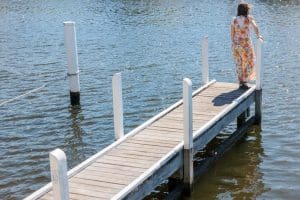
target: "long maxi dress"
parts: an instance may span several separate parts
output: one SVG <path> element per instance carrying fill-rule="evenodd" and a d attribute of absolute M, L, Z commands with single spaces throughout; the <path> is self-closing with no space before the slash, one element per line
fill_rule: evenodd
<path fill-rule="evenodd" d="M 232 47 L 233 55 L 236 66 L 236 70 L 238 77 L 240 83 L 242 83 L 250 81 L 254 79 L 255 77 L 255 55 L 253 45 L 250 36 L 250 22 L 248 18 L 242 16 L 238 16 L 233 19 L 234 34 Z"/>

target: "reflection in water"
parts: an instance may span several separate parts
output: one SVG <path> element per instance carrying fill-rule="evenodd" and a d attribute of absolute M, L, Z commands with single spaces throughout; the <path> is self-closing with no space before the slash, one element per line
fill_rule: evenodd
<path fill-rule="evenodd" d="M 70 119 L 70 128 L 71 128 L 67 135 L 65 136 L 65 140 L 64 145 L 67 149 L 66 153 L 68 157 L 68 165 L 70 166 L 74 166 L 74 164 L 78 164 L 78 161 L 81 161 L 85 159 L 85 155 L 81 152 L 84 152 L 85 143 L 83 141 L 83 136 L 85 135 L 85 131 L 81 128 L 81 123 L 83 122 L 84 118 L 82 111 L 81 106 L 71 106 L 69 107 Z"/>
<path fill-rule="evenodd" d="M 265 191 L 265 190 L 262 178 L 263 174 L 261 172 L 259 167 L 263 156 L 263 149 L 261 145 L 261 133 L 255 126 L 252 131 L 249 131 L 247 137 L 236 145 L 219 160 L 216 163 L 195 185 L 193 196 L 190 200 L 209 199 L 254 199 Z"/>

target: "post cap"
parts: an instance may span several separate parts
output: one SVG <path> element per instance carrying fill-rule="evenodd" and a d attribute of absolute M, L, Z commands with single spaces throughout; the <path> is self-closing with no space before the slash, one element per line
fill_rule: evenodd
<path fill-rule="evenodd" d="M 62 152 L 62 150 L 58 148 L 54 150 L 49 153 L 49 156 L 56 159 L 58 161 L 64 161 L 66 160 L 66 156 L 64 152 L 63 150 Z"/>
<path fill-rule="evenodd" d="M 74 26 L 75 24 L 75 22 L 73 21 L 66 21 L 62 23 L 65 25 L 63 26 Z"/>
<path fill-rule="evenodd" d="M 192 86 L 192 82 L 189 78 L 185 78 L 184 77 L 183 82 L 189 86 Z"/>

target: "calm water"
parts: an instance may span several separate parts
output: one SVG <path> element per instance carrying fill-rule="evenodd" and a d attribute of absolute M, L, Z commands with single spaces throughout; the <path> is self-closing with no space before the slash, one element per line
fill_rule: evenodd
<path fill-rule="evenodd" d="M 115 0 L 73 2 L 69 1 L 20 1 L 0 0 L 0 103 L 28 91 L 46 84 L 45 88 L 39 92 L 0 107 L 0 199 L 21 199 L 50 181 L 48 152 L 58 147 L 67 153 L 69 169 L 113 142 L 111 76 L 116 72 L 122 72 L 123 86 L 125 128 L 127 132 L 181 98 L 181 82 L 184 77 L 191 78 L 195 88 L 201 84 L 200 59 L 200 40 L 205 36 L 209 35 L 209 46 L 210 76 L 220 81 L 235 81 L 234 66 L 231 54 L 229 34 L 230 21 L 235 13 L 236 1 L 155 0 L 151 1 Z M 300 0 L 272 1 L 251 1 L 254 5 L 253 13 L 265 38 L 263 68 L 263 130 L 260 135 L 250 134 L 245 141 L 236 146 L 220 160 L 196 185 L 192 199 L 282 199 L 298 199 L 300 195 L 300 103 L 300 36 Z M 69 107 L 68 83 L 66 79 L 66 58 L 63 40 L 63 21 L 76 20 L 81 86 L 81 107 L 73 108 Z"/>

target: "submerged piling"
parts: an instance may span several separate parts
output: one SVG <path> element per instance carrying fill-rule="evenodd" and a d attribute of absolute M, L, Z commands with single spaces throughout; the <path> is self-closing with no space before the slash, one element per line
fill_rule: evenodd
<path fill-rule="evenodd" d="M 261 74 L 261 57 L 262 59 L 261 52 L 261 48 L 263 41 L 259 38 L 257 39 L 256 48 L 256 84 L 255 103 L 255 124 L 261 126 L 262 116 L 262 111 L 261 113 L 262 107 L 262 93 Z"/>
<path fill-rule="evenodd" d="M 64 38 L 66 50 L 67 58 L 68 69 L 68 73 L 67 73 L 69 81 L 70 89 L 70 97 L 71 105 L 80 105 L 80 91 L 79 70 L 78 63 L 77 48 L 76 35 L 75 26 L 75 22 L 69 21 L 65 22 L 64 23 Z"/>

